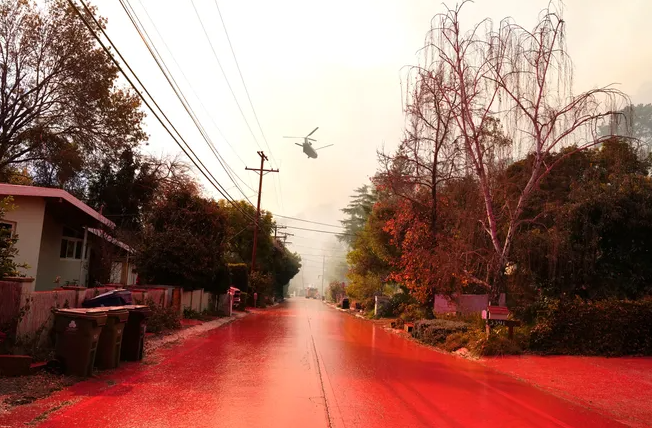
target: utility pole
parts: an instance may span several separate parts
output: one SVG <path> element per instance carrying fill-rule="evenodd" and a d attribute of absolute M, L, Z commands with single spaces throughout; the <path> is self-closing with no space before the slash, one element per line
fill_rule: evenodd
<path fill-rule="evenodd" d="M 321 296 L 324 296 L 324 271 L 325 259 L 325 255 L 323 255 L 322 268 L 322 273 L 321 277 L 322 281 L 321 288 Z"/>
<path fill-rule="evenodd" d="M 285 229 L 288 227 L 286 226 L 280 226 L 276 224 L 274 226 L 274 238 L 277 239 L 277 235 L 278 229 Z"/>
<path fill-rule="evenodd" d="M 257 210 L 254 228 L 254 232 L 252 254 L 251 272 L 253 273 L 255 269 L 256 251 L 259 225 L 260 211 L 260 206 L 262 189 L 262 185 L 264 172 L 279 172 L 279 169 L 264 169 L 264 162 L 268 159 L 263 151 L 257 151 L 258 155 L 260 156 L 261 160 L 260 168 L 251 168 L 247 167 L 244 169 L 248 170 L 255 171 L 259 173 L 259 186 L 257 202 Z"/>
<path fill-rule="evenodd" d="M 282 232 L 282 236 L 283 235 L 281 238 L 283 239 L 283 244 L 286 245 L 287 243 L 291 243 L 292 242 L 287 242 L 287 237 L 289 236 L 293 236 L 295 235 L 290 233 L 284 232 Z"/>

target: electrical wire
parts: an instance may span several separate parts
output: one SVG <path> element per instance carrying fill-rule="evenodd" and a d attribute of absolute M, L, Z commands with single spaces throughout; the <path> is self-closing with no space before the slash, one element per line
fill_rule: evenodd
<path fill-rule="evenodd" d="M 304 228 L 293 226 L 286 225 L 285 227 L 293 229 L 300 230 L 316 232 L 320 233 L 331 234 L 341 236 L 354 236 L 354 235 L 346 233 L 335 232 L 322 230 L 306 228 Z"/>
<path fill-rule="evenodd" d="M 293 243 L 292 245 L 307 249 L 320 251 L 339 252 L 343 252 L 347 253 L 350 251 L 346 250 L 336 249 L 324 250 L 323 248 L 319 248 L 302 245 Z M 298 237 L 302 238 L 301 236 Z"/>
<path fill-rule="evenodd" d="M 229 172 L 229 168 L 225 167 L 225 163 L 191 106 L 162 57 L 128 0 L 119 0 L 121 5 L 159 68 L 164 75 L 168 83 L 181 103 L 202 136 L 204 140 L 228 176 L 236 187 L 251 204 L 251 202 L 239 186 L 231 174 L 232 173 L 236 175 L 234 171 Z"/>
<path fill-rule="evenodd" d="M 318 257 L 335 258 L 345 258 L 345 256 L 329 255 L 323 255 L 309 254 L 297 253 L 300 255 L 303 257 L 303 256 L 312 257 Z"/>
<path fill-rule="evenodd" d="M 258 147 L 262 150 L 262 148 L 251 127 L 238 100 L 221 63 L 208 33 L 206 29 L 199 13 L 195 5 L 194 0 L 191 0 L 191 3 L 201 27 L 208 42 L 214 57 L 215 58 L 230 91 L 247 126 L 252 136 Z"/>
<path fill-rule="evenodd" d="M 218 132 L 223 139 L 242 164 L 246 166 L 246 164 L 243 160 L 217 124 L 208 110 L 192 84 L 185 74 L 182 67 L 179 64 L 158 28 L 155 22 L 149 14 L 146 8 L 140 0 L 136 0 L 144 12 L 150 23 L 180 72 L 183 78 L 190 88 L 193 94 L 198 101 L 202 109 Z M 256 190 L 249 185 L 245 181 L 241 180 L 246 187 L 255 192 Z M 235 175 L 239 178 L 241 177 Z"/>
<path fill-rule="evenodd" d="M 247 213 L 242 211 L 240 207 L 235 204 L 227 195 L 229 194 L 222 191 L 221 185 L 210 172 L 182 136 L 136 74 L 108 35 L 83 0 L 79 0 L 84 9 L 85 13 L 91 18 L 128 69 L 147 95 L 151 100 L 151 104 L 135 84 L 90 24 L 86 19 L 73 0 L 68 0 L 68 2 L 82 21 L 92 35 L 138 95 L 159 122 L 174 141 L 200 172 L 217 191 L 233 206 L 247 217 Z M 153 107 L 152 104 L 159 110 L 160 116 Z M 164 122 L 161 116 L 168 122 L 169 126 Z M 173 133 L 170 128 L 175 131 Z"/>
<path fill-rule="evenodd" d="M 255 119 L 264 141 L 272 159 L 277 165 L 278 163 L 274 157 L 272 151 L 262 127 L 260 122 L 249 92 L 238 61 L 222 14 L 217 0 L 214 0 L 215 5 L 231 51 L 238 72 L 251 108 Z M 280 191 L 280 178 L 279 180 L 279 193 Z M 279 196 L 277 193 L 277 200 Z"/>
<path fill-rule="evenodd" d="M 307 220 L 283 215 L 273 213 L 272 215 L 276 217 L 294 220 L 313 224 L 344 229 L 344 227 L 342 226 L 335 225 L 324 223 Z"/>

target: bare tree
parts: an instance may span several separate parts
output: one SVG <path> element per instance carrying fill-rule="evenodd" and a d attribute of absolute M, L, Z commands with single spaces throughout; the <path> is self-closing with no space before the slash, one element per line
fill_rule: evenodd
<path fill-rule="evenodd" d="M 441 76 L 443 110 L 454 118 L 455 126 L 451 133 L 458 136 L 470 172 L 478 182 L 486 213 L 483 226 L 491 240 L 494 254 L 491 279 L 494 294 L 502 288 L 504 272 L 509 260 L 511 246 L 520 225 L 533 219 L 523 217 L 524 207 L 543 179 L 565 158 L 575 152 L 594 146 L 610 136 L 599 138 L 596 131 L 600 121 L 611 114 L 607 107 L 617 108 L 618 102 L 627 102 L 623 93 L 610 87 L 597 88 L 577 95 L 572 94 L 572 66 L 565 47 L 565 24 L 559 13 L 549 8 L 543 11 L 534 29 L 529 31 L 508 19 L 502 20 L 495 30 L 490 20 L 483 21 L 467 32 L 463 31 L 459 16 L 464 3 L 435 17 L 423 51 L 430 60 L 429 68 Z M 497 167 L 515 157 L 521 157 L 527 153 L 532 160 L 531 174 L 513 202 L 498 203 L 493 179 Z M 572 145 L 575 150 L 567 150 L 552 163 L 545 163 L 548 156 Z"/>
<path fill-rule="evenodd" d="M 430 227 L 433 237 L 436 237 L 437 219 L 437 192 L 439 187 L 447 181 L 460 175 L 462 164 L 459 142 L 455 135 L 455 121 L 454 114 L 445 95 L 446 90 L 444 70 L 442 66 L 433 70 L 420 66 L 410 68 L 407 84 L 408 91 L 405 111 L 408 119 L 404 138 L 394 155 L 380 151 L 378 155 L 383 170 L 378 174 L 377 178 L 391 194 L 407 199 L 419 206 L 430 211 Z M 430 197 L 426 199 L 417 196 L 426 188 Z"/>

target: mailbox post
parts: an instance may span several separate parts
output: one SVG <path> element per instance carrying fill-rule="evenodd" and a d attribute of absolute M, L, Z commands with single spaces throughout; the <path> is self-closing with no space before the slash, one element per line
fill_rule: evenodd
<path fill-rule="evenodd" d="M 504 325 L 508 327 L 508 338 L 513 340 L 513 328 L 521 325 L 520 321 L 512 320 L 507 320 L 510 313 L 507 307 L 495 306 L 488 306 L 487 310 L 482 310 L 482 318 L 486 320 L 486 334 L 488 338 L 491 332 L 491 327 L 495 326 Z"/>

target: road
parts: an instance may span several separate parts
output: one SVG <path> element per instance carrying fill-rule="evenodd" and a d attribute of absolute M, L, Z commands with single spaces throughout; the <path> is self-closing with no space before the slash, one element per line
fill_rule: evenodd
<path fill-rule="evenodd" d="M 295 298 L 275 308 L 258 312 L 203 336 L 190 339 L 182 345 L 165 350 L 156 364 L 129 366 L 116 373 L 114 383 L 98 390 L 96 381 L 79 384 L 69 394 L 64 406 L 42 418 L 41 427 L 104 427 L 119 428 L 142 427 L 282 427 L 286 428 L 355 427 L 368 428 L 419 427 L 529 427 L 624 427 L 615 421 L 552 396 L 524 383 L 492 371 L 479 364 L 435 351 L 383 330 L 380 326 L 337 311 L 315 300 Z"/>

